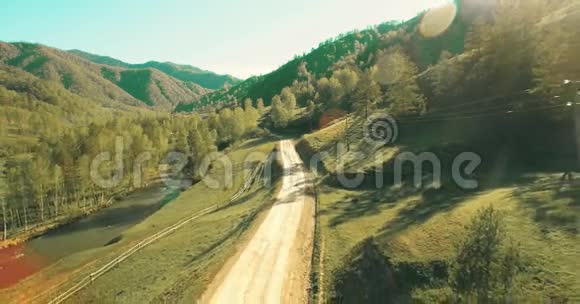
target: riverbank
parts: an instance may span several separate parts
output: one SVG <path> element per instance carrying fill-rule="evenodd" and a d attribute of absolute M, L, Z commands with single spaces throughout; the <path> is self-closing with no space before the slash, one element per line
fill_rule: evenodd
<path fill-rule="evenodd" d="M 169 202 L 177 197 L 180 192 L 179 189 L 169 189 L 159 182 L 146 188 L 136 191 L 122 199 L 117 201 L 110 200 L 105 204 L 86 213 L 55 224 L 51 227 L 47 225 L 44 231 L 39 229 L 19 239 L 20 242 L 0 250 L 0 288 L 7 288 L 48 266 L 62 258 L 91 249 L 107 246 L 118 241 L 123 232 L 135 225 L 158 210 Z"/>
<path fill-rule="evenodd" d="M 74 215 L 64 215 L 54 218 L 48 223 L 36 225 L 33 227 L 19 233 L 5 240 L 0 240 L 0 250 L 23 244 L 29 240 L 49 232 L 62 226 L 72 223 L 92 214 L 110 206 L 113 202 L 113 198 L 111 198 L 97 207 Z"/>

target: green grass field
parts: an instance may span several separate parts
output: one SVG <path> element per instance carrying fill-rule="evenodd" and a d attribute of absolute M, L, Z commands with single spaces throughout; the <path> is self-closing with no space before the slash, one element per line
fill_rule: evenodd
<path fill-rule="evenodd" d="M 578 234 L 580 188 L 561 183 L 561 173 L 510 171 L 498 178 L 495 170 L 486 170 L 480 178 L 495 181 L 483 183 L 478 191 L 470 192 L 447 188 L 436 190 L 415 189 L 407 185 L 399 189 L 388 187 L 381 189 L 362 188 L 355 190 L 342 189 L 321 175 L 318 184 L 319 202 L 320 244 L 322 255 L 322 291 L 323 303 L 330 302 L 351 303 L 359 301 L 374 303 L 384 300 L 386 295 L 400 301 L 447 302 L 453 295 L 448 283 L 447 268 L 455 253 L 455 245 L 466 233 L 465 227 L 479 209 L 492 205 L 504 215 L 508 237 L 520 247 L 524 266 L 517 278 L 513 296 L 524 302 L 579 299 L 580 281 L 580 244 Z M 384 147 L 372 151 L 366 159 L 358 160 L 349 157 L 357 151 L 368 149 L 358 133 L 351 137 L 351 151 L 343 155 L 345 170 L 362 171 L 372 167 L 375 163 L 388 162 L 399 151 L 429 151 L 427 147 L 441 147 L 464 142 L 473 135 L 459 130 L 452 132 L 445 128 L 434 128 L 415 135 L 408 133 L 397 145 Z M 308 147 L 309 153 L 328 152 L 330 156 L 323 162 L 331 174 L 336 168 L 336 144 L 340 141 L 344 143 L 344 121 L 306 136 L 299 147 Z"/>
<path fill-rule="evenodd" d="M 172 234 L 157 241 L 128 259 L 96 281 L 68 302 L 75 303 L 113 303 L 170 302 L 191 302 L 200 296 L 215 274 L 243 241 L 248 232 L 270 205 L 275 188 L 266 188 L 258 182 L 232 205 L 218 210 L 190 223 Z M 245 142 L 229 149 L 227 156 L 231 159 L 233 166 L 233 187 L 226 189 L 211 189 L 203 183 L 196 184 L 147 219 L 123 233 L 117 242 L 109 246 L 82 252 L 65 258 L 0 294 L 0 301 L 8 303 L 31 298 L 41 290 L 61 282 L 86 276 L 91 270 L 99 268 L 124 250 L 142 239 L 210 206 L 224 204 L 241 186 L 248 172 L 273 149 L 275 142 L 262 140 Z M 209 174 L 219 180 L 223 175 L 224 167 L 221 162 L 216 162 Z M 253 152 L 260 152 L 260 156 L 254 157 L 248 166 L 244 166 L 243 160 Z"/>

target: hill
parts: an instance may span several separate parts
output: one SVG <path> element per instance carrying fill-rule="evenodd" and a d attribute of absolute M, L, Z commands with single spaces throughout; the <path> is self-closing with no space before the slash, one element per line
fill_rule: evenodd
<path fill-rule="evenodd" d="M 411 63 L 423 77 L 435 71 L 431 68 L 452 57 L 455 61 L 461 61 L 473 55 L 470 50 L 466 50 L 466 44 L 470 44 L 470 36 L 476 29 L 475 24 L 493 22 L 496 6 L 493 1 L 457 0 L 454 8 L 434 10 L 421 14 L 414 18 L 404 22 L 388 22 L 362 30 L 345 33 L 321 43 L 317 48 L 312 49 L 309 53 L 297 56 L 273 72 L 263 75 L 250 78 L 230 88 L 217 90 L 202 97 L 199 103 L 186 105 L 181 103 L 175 110 L 179 112 L 189 112 L 204 106 L 218 106 L 241 102 L 246 98 L 256 99 L 263 98 L 265 105 L 269 105 L 273 97 L 281 92 L 284 87 L 292 87 L 296 81 L 305 82 L 308 76 L 308 85 L 316 86 L 316 81 L 324 77 L 330 77 L 334 71 L 346 67 L 363 71 L 375 65 L 380 57 L 394 47 L 400 48 L 405 55 L 409 57 Z M 577 4 L 572 1 L 566 1 L 559 4 L 553 3 L 547 4 L 536 24 L 536 34 L 546 38 L 546 43 L 550 40 L 566 40 L 565 35 L 554 35 L 554 28 L 559 27 L 559 32 L 574 32 L 578 13 Z M 524 18 L 524 14 L 530 15 L 539 13 L 514 8 L 512 12 L 519 12 L 511 19 Z M 560 67 L 565 73 L 559 73 L 560 78 L 573 72 L 574 66 L 566 65 Z M 515 30 L 514 25 L 508 26 L 510 16 L 504 16 L 505 30 Z M 298 101 L 299 105 L 305 106 L 308 98 L 314 100 L 314 95 Z M 300 75 L 298 69 L 304 66 L 308 75 Z M 559 44 L 554 41 L 552 47 Z M 460 54 L 464 58 L 455 58 Z M 568 50 L 573 53 L 573 48 Z"/>
<path fill-rule="evenodd" d="M 131 64 L 106 56 L 102 56 L 93 54 L 78 50 L 72 50 L 68 52 L 76 55 L 98 64 L 120 67 L 128 69 L 141 69 L 154 68 L 168 75 L 180 80 L 194 83 L 206 89 L 221 89 L 225 84 L 234 85 L 242 81 L 230 75 L 221 75 L 194 67 L 190 65 L 181 65 L 169 62 L 163 62 L 151 61 L 141 64 Z"/>
<path fill-rule="evenodd" d="M 133 69 L 125 69 L 105 66 L 101 66 L 101 72 L 104 78 L 110 81 L 133 97 L 143 102 L 149 106 L 165 110 L 172 110 L 175 104 L 184 102 L 190 103 L 199 99 L 198 98 L 209 91 L 196 84 L 189 82 L 183 82 L 153 68 Z"/>
<path fill-rule="evenodd" d="M 167 111 L 171 110 L 179 103 L 190 103 L 198 100 L 201 95 L 205 94 L 209 91 L 194 83 L 177 79 L 153 68 L 146 68 L 134 69 L 96 64 L 76 55 L 42 45 L 26 43 L 6 43 L 0 42 L 0 63 L 18 68 L 43 79 L 59 83 L 65 88 L 71 92 L 90 99 L 115 102 L 133 106 L 149 107 Z"/>
<path fill-rule="evenodd" d="M 564 302 L 577 300 L 580 283 L 578 272 L 566 270 L 580 257 L 578 240 L 578 182 L 561 174 L 577 168 L 577 152 L 572 140 L 576 135 L 571 107 L 576 97 L 576 88 L 562 84 L 564 79 L 580 79 L 580 66 L 574 52 L 580 44 L 580 38 L 568 29 L 578 28 L 580 8 L 574 1 L 551 2 L 531 1 L 498 1 L 490 15 L 465 11 L 466 7 L 460 8 L 450 30 L 461 22 L 466 26 L 463 38 L 455 41 L 464 48 L 458 53 L 441 51 L 434 64 L 413 52 L 412 41 L 422 34 L 423 21 L 406 23 L 390 36 L 401 41 L 387 48 L 379 47 L 370 61 L 372 68 L 358 61 L 338 62 L 309 94 L 316 103 L 309 103 L 306 114 L 297 118 L 293 95 L 300 100 L 302 78 L 274 99 L 272 125 L 279 130 L 298 129 L 309 117 L 312 133 L 304 135 L 297 145 L 304 159 L 318 175 L 318 264 L 314 270 L 315 284 L 322 303 L 378 303 L 391 302 L 448 303 L 503 302 L 508 298 L 516 302 Z M 499 252 L 511 246 L 519 256 L 503 264 L 515 268 L 509 279 L 491 287 L 475 283 L 466 289 L 464 282 L 483 275 L 458 275 L 457 268 L 470 271 L 483 260 L 465 254 L 460 245 L 471 236 L 469 228 L 480 213 L 491 206 L 500 214 L 503 242 Z M 457 163 L 467 154 L 479 163 L 474 171 Z M 491 277 L 502 273 L 495 260 L 485 269 Z M 468 187 L 457 179 L 457 171 L 477 184 Z M 476 246 L 466 246 L 476 252 L 480 249 Z M 448 32 L 437 37 L 444 39 Z"/>
<path fill-rule="evenodd" d="M 365 29 L 342 34 L 337 37 L 323 42 L 308 53 L 296 57 L 276 70 L 268 74 L 250 78 L 228 89 L 217 90 L 203 97 L 199 103 L 187 105 L 179 105 L 176 111 L 187 112 L 206 105 L 226 104 L 250 98 L 255 99 L 262 98 L 265 104 L 269 105 L 273 96 L 279 93 L 284 87 L 292 86 L 295 81 L 301 78 L 298 72 L 299 67 L 304 64 L 313 80 L 331 75 L 333 70 L 341 66 L 353 63 L 363 69 L 370 67 L 376 59 L 377 52 L 396 46 L 402 46 L 411 57 L 414 62 L 422 71 L 437 63 L 443 53 L 458 54 L 463 51 L 466 32 L 472 20 L 459 18 L 455 18 L 443 34 L 436 37 L 429 37 L 419 34 L 418 29 L 423 19 L 424 13 L 414 18 L 405 22 L 388 22 Z"/>

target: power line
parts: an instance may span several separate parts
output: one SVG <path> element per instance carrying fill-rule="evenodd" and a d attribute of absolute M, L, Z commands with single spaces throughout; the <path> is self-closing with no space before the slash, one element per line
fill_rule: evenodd
<path fill-rule="evenodd" d="M 479 104 L 494 101 L 502 98 L 506 98 L 515 96 L 520 95 L 524 93 L 526 93 L 526 91 L 520 91 L 516 92 L 512 92 L 507 94 L 502 95 L 498 95 L 481 99 L 455 104 L 434 108 L 431 112 L 431 113 L 435 113 L 448 110 L 450 109 L 461 108 L 467 106 Z"/>
<path fill-rule="evenodd" d="M 516 111 L 506 111 L 491 113 L 486 113 L 475 115 L 457 116 L 453 116 L 443 117 L 432 119 L 421 119 L 399 120 L 398 123 L 405 124 L 419 124 L 429 122 L 441 122 L 462 120 L 469 119 L 473 119 L 489 117 L 507 115 L 526 113 L 567 107 L 567 105 L 552 105 L 548 106 Z"/>
<path fill-rule="evenodd" d="M 428 113 L 426 116 L 430 118 L 446 117 L 452 114 L 477 114 L 485 112 L 489 110 L 500 110 L 505 109 L 506 111 L 510 110 L 514 111 L 510 107 L 517 106 L 526 103 L 531 103 L 535 102 L 542 101 L 542 99 L 535 98 L 537 99 L 522 99 L 514 100 L 509 102 L 498 104 L 494 104 L 486 106 L 461 110 L 448 113 L 441 113 L 435 112 L 435 115 L 431 115 L 432 112 Z"/>

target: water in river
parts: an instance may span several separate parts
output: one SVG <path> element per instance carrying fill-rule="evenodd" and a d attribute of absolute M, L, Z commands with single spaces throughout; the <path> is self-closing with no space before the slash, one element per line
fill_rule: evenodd
<path fill-rule="evenodd" d="M 169 189 L 160 184 L 144 190 L 134 193 L 106 208 L 79 220 L 53 230 L 45 234 L 30 240 L 24 244 L 0 250 L 0 288 L 6 288 L 25 278 L 56 261 L 70 255 L 109 244 L 117 238 L 126 230 L 137 224 L 160 208 L 170 200 L 176 196 L 175 190 Z"/>

